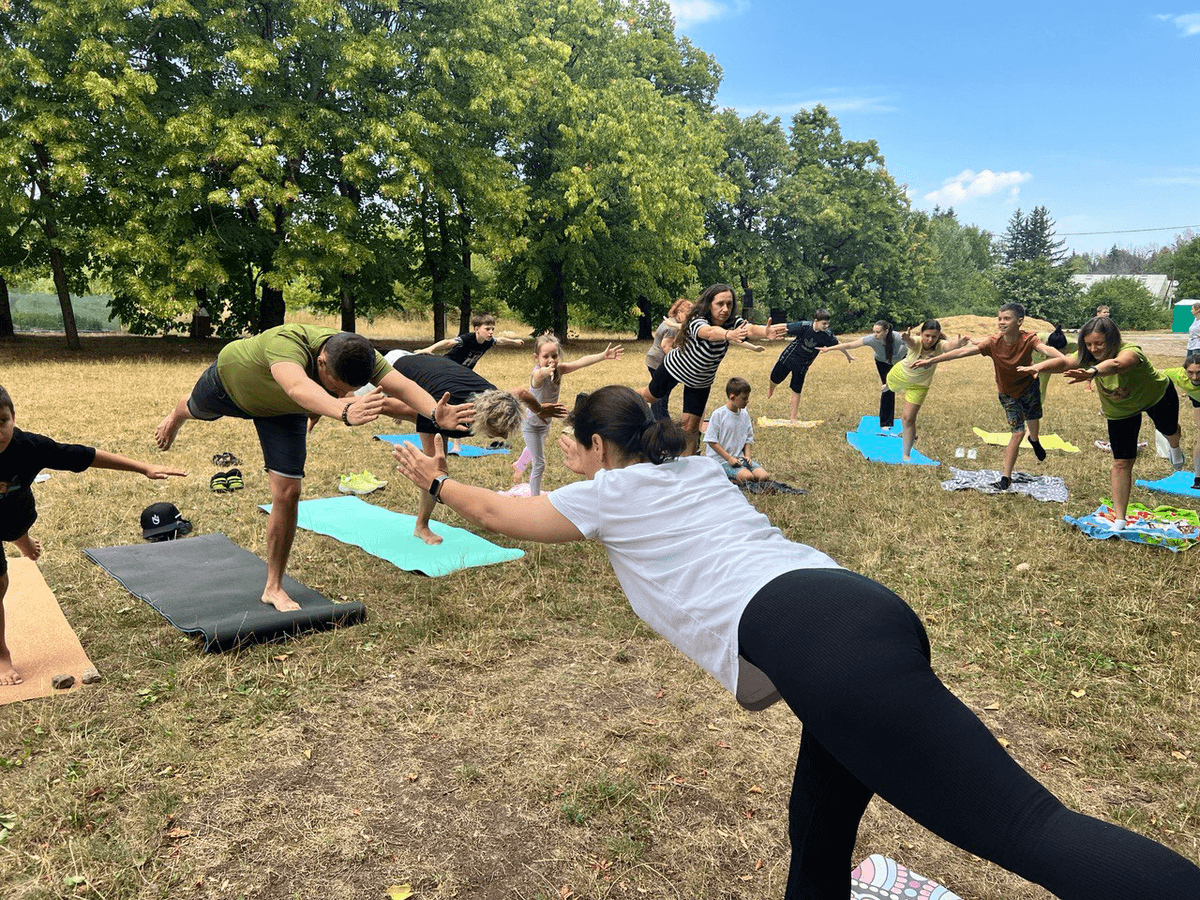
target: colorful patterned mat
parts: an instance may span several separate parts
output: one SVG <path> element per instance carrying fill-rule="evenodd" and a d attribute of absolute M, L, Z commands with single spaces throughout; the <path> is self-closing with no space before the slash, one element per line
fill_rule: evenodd
<path fill-rule="evenodd" d="M 1127 509 L 1127 525 L 1119 531 L 1112 530 L 1111 525 L 1114 519 L 1109 500 L 1102 500 L 1102 505 L 1093 513 L 1077 518 L 1063 516 L 1064 521 L 1078 528 L 1088 536 L 1102 540 L 1112 538 L 1164 548 L 1176 552 L 1185 550 L 1197 543 L 1200 532 L 1200 518 L 1195 511 L 1168 506 L 1150 508 L 1138 503 L 1129 503 Z"/>
<path fill-rule="evenodd" d="M 897 861 L 879 854 L 872 854 L 851 872 L 851 900 L 962 900 L 958 895 L 946 888 L 908 869 Z"/>
<path fill-rule="evenodd" d="M 1040 443 L 1045 450 L 1059 450 L 1070 453 L 1080 453 L 1080 448 L 1066 441 L 1056 434 L 1046 434 L 1040 436 Z M 1012 437 L 1010 432 L 993 433 L 974 426 L 972 431 L 982 440 L 989 445 L 1006 446 Z M 1020 443 L 1020 448 L 1033 451 L 1027 437 Z"/>
<path fill-rule="evenodd" d="M 457 450 L 450 449 L 447 442 L 447 456 L 459 456 L 465 458 L 510 453 L 509 448 L 480 447 L 459 442 Z M 389 435 L 375 435 L 374 440 L 384 441 L 396 445 L 403 443 L 413 443 L 419 450 L 421 446 L 420 436 L 416 434 L 391 434 Z"/>

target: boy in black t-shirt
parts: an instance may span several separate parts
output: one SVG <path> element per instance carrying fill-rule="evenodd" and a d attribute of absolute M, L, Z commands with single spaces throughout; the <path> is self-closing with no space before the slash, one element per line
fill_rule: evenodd
<path fill-rule="evenodd" d="M 800 397 L 808 369 L 819 354 L 819 348 L 837 346 L 838 340 L 829 329 L 831 314 L 826 308 L 816 309 L 813 320 L 793 322 L 787 325 L 787 333 L 795 338 L 783 351 L 772 369 L 767 397 L 771 398 L 776 387 L 791 373 L 790 424 L 795 426 Z M 848 362 L 854 361 L 847 351 L 842 350 Z"/>
<path fill-rule="evenodd" d="M 183 471 L 149 464 L 87 446 L 62 444 L 42 435 L 22 431 L 15 427 L 15 411 L 11 396 L 0 386 L 0 688 L 21 683 L 22 678 L 12 664 L 12 657 L 6 642 L 3 601 L 9 586 L 7 559 L 3 551 L 3 542 L 12 542 L 25 557 L 35 560 L 40 556 L 41 544 L 28 533 L 37 516 L 31 485 L 41 469 L 49 468 L 79 472 L 92 467 L 138 472 L 154 480 L 187 475 Z"/>
<path fill-rule="evenodd" d="M 435 354 L 441 350 L 450 348 L 444 357 L 473 370 L 480 357 L 494 346 L 519 346 L 524 343 L 521 339 L 505 336 L 495 336 L 496 320 L 491 314 L 477 313 L 472 316 L 471 323 L 474 332 L 461 334 L 453 338 L 449 338 L 413 352 L 417 354 Z"/>

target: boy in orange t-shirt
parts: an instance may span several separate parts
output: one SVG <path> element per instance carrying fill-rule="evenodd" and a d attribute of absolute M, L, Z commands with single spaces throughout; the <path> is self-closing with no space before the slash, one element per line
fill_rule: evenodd
<path fill-rule="evenodd" d="M 999 332 L 960 348 L 913 364 L 920 367 L 976 355 L 990 356 L 993 362 L 999 399 L 1013 434 L 1005 450 L 1003 475 L 994 486 L 1002 490 L 1009 489 L 1020 444 L 1028 432 L 1029 441 L 1039 461 L 1045 460 L 1046 454 L 1038 439 L 1042 407 L 1038 378 L 1018 372 L 1018 367 L 1030 365 L 1034 350 L 1049 357 L 1063 357 L 1062 353 L 1044 342 L 1034 333 L 1020 330 L 1026 312 L 1020 303 L 1007 303 L 999 309 L 997 321 Z"/>

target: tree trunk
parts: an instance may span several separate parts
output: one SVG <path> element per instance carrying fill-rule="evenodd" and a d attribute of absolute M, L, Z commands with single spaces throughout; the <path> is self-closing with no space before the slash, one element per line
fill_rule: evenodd
<path fill-rule="evenodd" d="M 10 303 L 10 296 L 7 281 L 0 275 L 0 338 L 10 338 L 15 336 L 15 332 Z"/>
<path fill-rule="evenodd" d="M 350 291 L 344 285 L 340 291 L 341 317 L 341 330 L 345 332 L 354 332 L 356 329 L 356 316 L 354 298 Z"/>
<path fill-rule="evenodd" d="M 50 257 L 53 274 L 53 278 L 62 311 L 67 347 L 74 350 L 81 350 L 81 345 L 69 293 L 60 249 L 53 246 L 50 250 Z"/>
<path fill-rule="evenodd" d="M 550 264 L 551 280 L 551 321 L 554 332 L 559 336 L 560 342 L 564 345 L 568 344 L 568 313 L 565 292 L 564 268 L 561 262 L 556 261 Z"/>
<path fill-rule="evenodd" d="M 285 318 L 285 306 L 282 288 L 271 287 L 264 283 L 262 289 L 262 293 L 258 326 L 257 331 L 260 333 L 270 328 L 284 324 Z"/>
<path fill-rule="evenodd" d="M 740 280 L 743 293 L 742 316 L 748 320 L 752 320 L 752 316 L 754 305 L 754 296 L 753 291 L 745 274 L 740 274 Z"/>
<path fill-rule="evenodd" d="M 463 272 L 463 281 L 461 293 L 459 334 L 464 334 L 471 330 L 470 325 L 472 312 L 471 305 L 472 301 L 470 276 L 472 261 L 469 235 L 470 227 L 470 219 L 460 212 L 459 216 L 460 230 L 461 261 Z"/>
<path fill-rule="evenodd" d="M 643 295 L 639 295 L 636 300 L 636 304 L 640 312 L 638 320 L 637 340 L 642 341 L 653 340 L 653 330 L 651 320 L 651 310 L 649 300 Z"/>

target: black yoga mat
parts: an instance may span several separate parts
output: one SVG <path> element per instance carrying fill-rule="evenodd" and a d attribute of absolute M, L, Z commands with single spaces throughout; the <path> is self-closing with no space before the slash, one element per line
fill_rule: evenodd
<path fill-rule="evenodd" d="M 357 624 L 365 619 L 365 606 L 359 602 L 336 603 L 285 575 L 282 588 L 302 609 L 281 613 L 259 599 L 266 580 L 266 563 L 220 533 L 164 542 L 83 550 L 85 554 L 136 596 L 145 601 L 181 632 L 203 635 L 206 652 L 222 652 L 246 643 L 277 640 L 285 636 L 336 626 Z"/>

